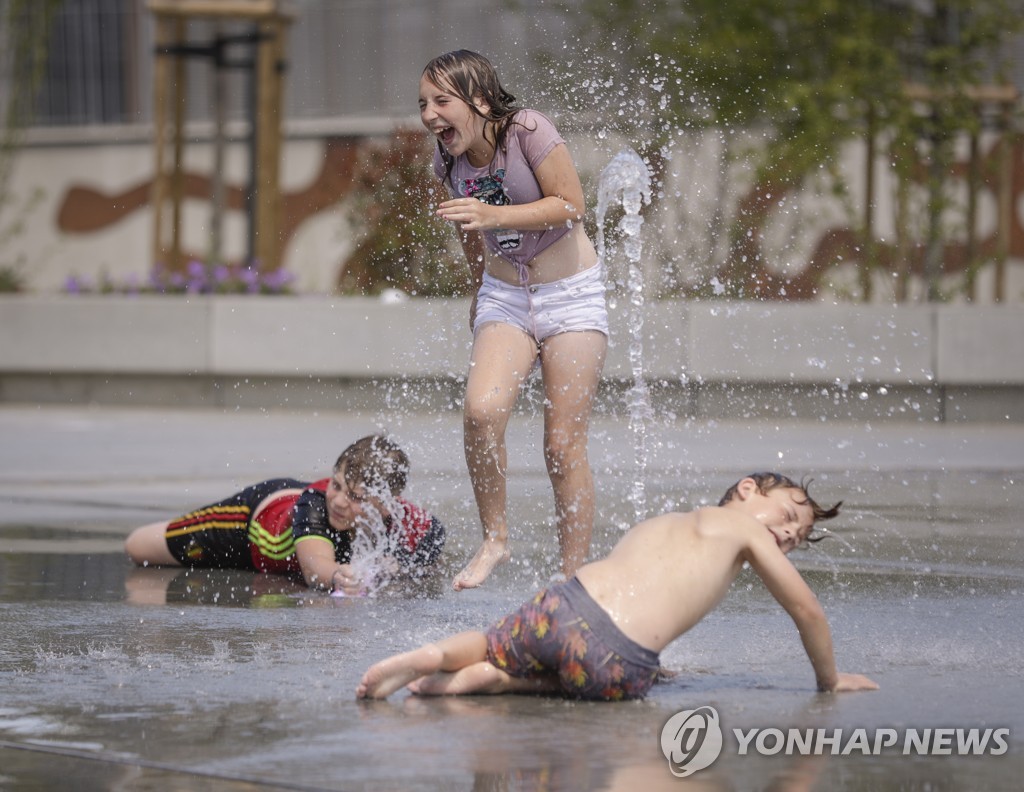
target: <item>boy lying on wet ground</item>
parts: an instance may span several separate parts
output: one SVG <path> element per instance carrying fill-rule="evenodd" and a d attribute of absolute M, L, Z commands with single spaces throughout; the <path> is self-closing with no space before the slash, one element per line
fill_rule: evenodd
<path fill-rule="evenodd" d="M 383 698 L 404 686 L 421 695 L 504 693 L 558 693 L 581 699 L 622 700 L 644 697 L 658 676 L 660 650 L 693 627 L 720 602 L 746 562 L 795 622 L 821 691 L 877 690 L 877 685 L 865 676 L 837 672 L 830 629 L 821 604 L 786 555 L 810 536 L 816 521 L 836 517 L 841 503 L 827 509 L 812 500 L 805 486 L 774 472 L 746 476 L 727 491 L 718 506 L 664 515 L 639 523 L 622 538 L 606 558 L 581 566 L 573 579 L 540 592 L 517 611 L 501 619 L 486 632 L 465 632 L 380 661 L 366 671 L 355 693 L 360 698 Z"/>
<path fill-rule="evenodd" d="M 398 445 L 384 435 L 369 435 L 348 446 L 337 459 L 330 477 L 309 483 L 285 477 L 256 483 L 220 502 L 196 510 L 174 520 L 158 522 L 135 529 L 126 539 L 125 550 L 137 565 L 235 569 L 299 576 L 310 586 L 354 596 L 380 583 L 376 578 L 415 572 L 435 563 L 445 543 L 445 527 L 429 513 L 400 497 L 407 483 L 410 461 Z M 360 563 L 360 550 L 376 558 L 377 564 Z"/>

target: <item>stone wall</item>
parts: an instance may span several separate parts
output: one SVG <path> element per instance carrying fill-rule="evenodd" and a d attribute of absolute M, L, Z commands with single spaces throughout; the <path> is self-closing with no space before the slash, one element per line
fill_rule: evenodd
<path fill-rule="evenodd" d="M 458 409 L 469 355 L 468 300 L 415 300 L 387 303 L 371 298 L 285 297 L 210 297 L 4 296 L 0 298 L 0 401 L 48 404 L 83 403 L 305 409 Z M 890 307 L 814 303 L 684 302 L 664 301 L 646 305 L 643 327 L 643 369 L 657 413 L 683 419 L 769 417 L 826 420 L 1024 421 L 1024 314 L 1017 308 L 913 305 Z M 631 383 L 630 318 L 622 306 L 612 311 L 612 334 L 600 410 L 623 410 L 623 398 Z"/>

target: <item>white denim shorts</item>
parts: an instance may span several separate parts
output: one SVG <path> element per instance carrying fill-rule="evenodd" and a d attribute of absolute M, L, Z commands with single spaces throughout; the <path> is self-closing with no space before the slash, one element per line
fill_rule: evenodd
<path fill-rule="evenodd" d="M 503 322 L 517 327 L 540 343 L 550 336 L 565 332 L 595 330 L 609 336 L 603 267 L 596 265 L 586 270 L 561 280 L 523 287 L 506 283 L 485 273 L 478 293 L 474 326 L 474 334 L 486 323 Z"/>

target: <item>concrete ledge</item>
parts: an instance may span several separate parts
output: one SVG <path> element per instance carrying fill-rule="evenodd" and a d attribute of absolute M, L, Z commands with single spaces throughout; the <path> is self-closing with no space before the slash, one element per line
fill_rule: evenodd
<path fill-rule="evenodd" d="M 128 371 L 149 373 L 201 371 L 209 368 L 210 306 L 195 301 L 163 298 L 124 299 L 100 296 L 62 297 L 4 297 L 0 301 L 0 372 L 54 372 Z"/>
<path fill-rule="evenodd" d="M 1024 312 L 1018 307 L 1003 306 L 983 309 L 959 306 L 943 306 L 936 309 L 936 364 L 944 381 L 960 385 L 999 385 L 1019 384 L 1024 377 Z"/>
<path fill-rule="evenodd" d="M 705 380 L 729 382 L 850 383 L 922 384 L 932 382 L 936 377 L 933 323 L 933 309 L 920 306 L 892 307 L 810 304 L 773 305 L 744 303 L 702 304 L 693 308 L 689 340 L 693 374 Z"/>
<path fill-rule="evenodd" d="M 469 300 L 420 300 L 387 304 L 372 298 L 325 299 L 321 298 L 229 297 L 208 299 L 207 309 L 210 313 L 210 364 L 204 373 L 221 374 L 287 376 L 317 375 L 361 378 L 386 377 L 446 377 L 464 373 L 471 339 L 468 332 Z"/>
<path fill-rule="evenodd" d="M 457 409 L 469 357 L 468 300 L 415 300 L 387 305 L 376 299 L 311 297 L 1 296 L 0 301 L 0 401 L 344 409 L 372 409 L 389 405 L 405 409 Z M 646 306 L 642 331 L 644 368 L 656 410 L 668 416 L 712 418 L 747 417 L 980 421 L 1024 421 L 1024 312 L 1005 307 L 824 305 L 820 304 L 688 303 L 665 301 Z M 619 410 L 632 377 L 629 357 L 630 323 L 625 306 L 612 310 L 612 334 L 600 409 Z"/>

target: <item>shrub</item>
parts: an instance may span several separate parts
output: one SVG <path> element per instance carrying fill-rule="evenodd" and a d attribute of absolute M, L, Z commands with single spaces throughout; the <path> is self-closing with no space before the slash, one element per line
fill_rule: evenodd
<path fill-rule="evenodd" d="M 431 164 L 432 148 L 424 133 L 405 129 L 397 130 L 387 142 L 369 144 L 364 150 L 357 166 L 350 200 L 353 213 L 357 218 L 357 246 L 343 266 L 338 285 L 343 293 L 372 294 L 387 288 L 396 288 L 416 296 L 460 296 L 469 293 L 471 285 L 460 247 L 451 226 L 435 216 L 433 210 L 447 194 L 434 176 Z"/>

